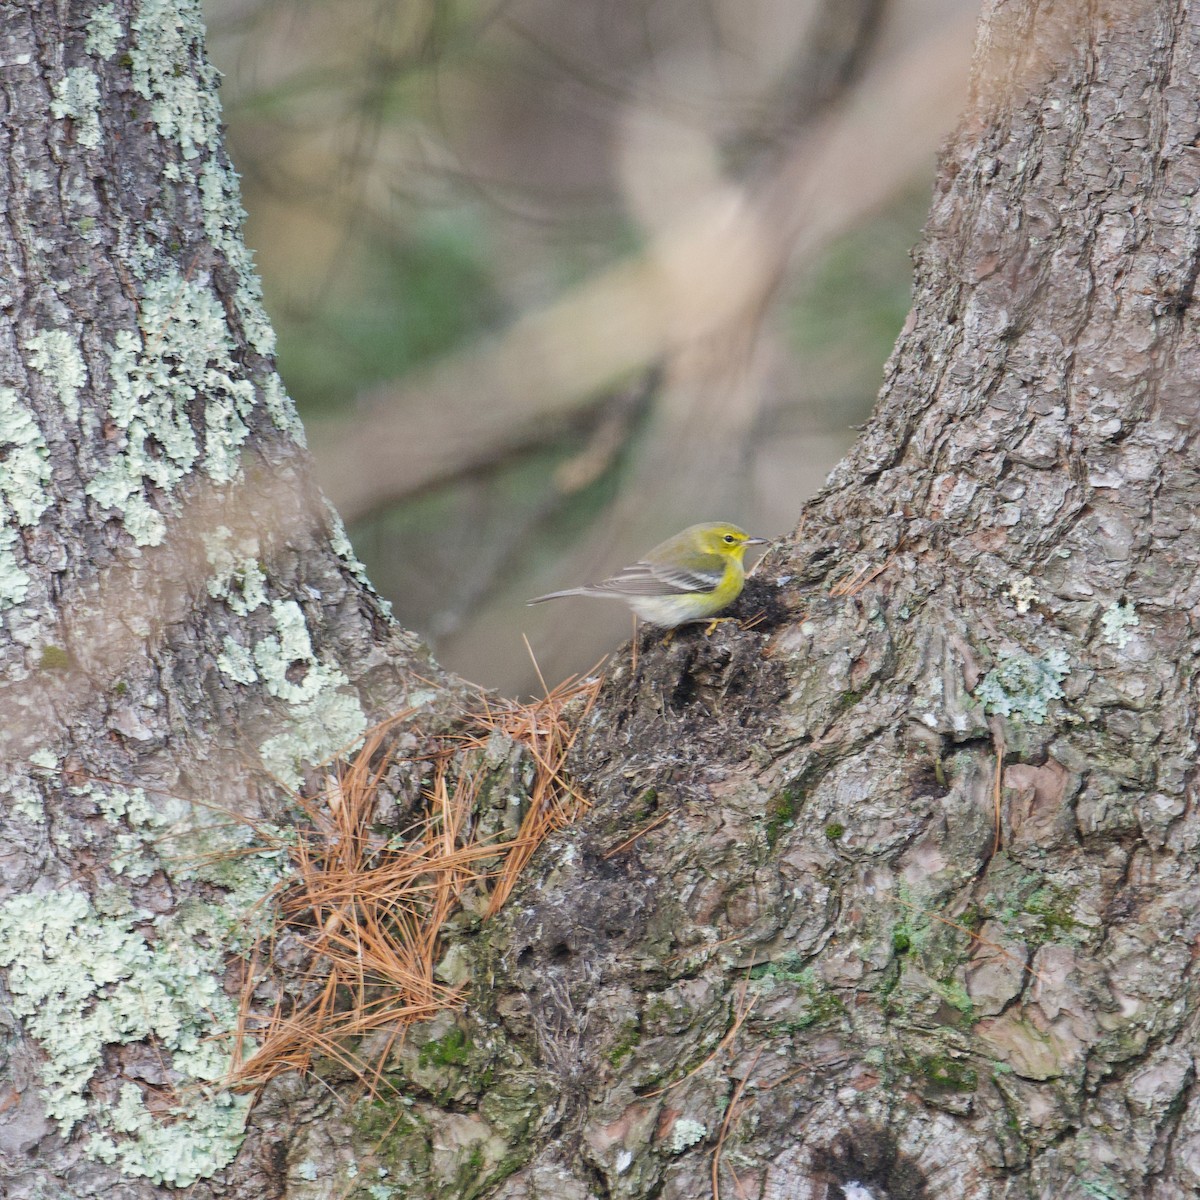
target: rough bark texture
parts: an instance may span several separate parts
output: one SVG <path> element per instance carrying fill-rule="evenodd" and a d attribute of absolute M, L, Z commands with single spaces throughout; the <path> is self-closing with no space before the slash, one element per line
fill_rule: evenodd
<path fill-rule="evenodd" d="M 0 1193 L 6 1197 L 149 1195 L 218 1171 L 237 1152 L 247 1102 L 206 1086 L 226 1068 L 228 1051 L 209 1039 L 231 1028 L 238 981 L 224 978 L 227 951 L 248 942 L 241 920 L 272 874 L 234 856 L 249 832 L 225 816 L 277 813 L 300 769 L 356 739 L 368 722 L 415 702 L 432 714 L 456 692 L 394 625 L 364 582 L 337 520 L 316 495 L 294 414 L 272 366 L 272 338 L 241 236 L 237 182 L 221 149 L 214 73 L 206 62 L 196 5 L 124 0 L 111 5 L 0 3 L 0 511 L 0 763 L 0 960 L 6 968 L 0 1016 Z M 263 1121 L 234 1173 L 245 1196 L 268 1196 L 279 1128 Z M 181 1086 L 187 1120 L 171 1122 L 170 1086 Z M 277 1103 L 282 1129 L 298 1118 Z"/>
<path fill-rule="evenodd" d="M 855 1179 L 877 1197 L 1180 1197 L 1200 1191 L 1200 1103 L 1195 1086 L 1195 940 L 1200 930 L 1194 735 L 1198 615 L 1195 411 L 1200 365 L 1193 292 L 1198 266 L 1200 8 L 1188 3 L 1037 4 L 1014 1 L 986 6 L 971 109 L 946 154 L 918 267 L 914 311 L 890 364 L 877 416 L 805 515 L 793 545 L 770 552 L 745 609 L 769 612 L 758 628 L 643 642 L 640 660 L 614 672 L 573 765 L 596 805 L 588 821 L 545 853 L 500 925 L 474 942 L 477 983 L 466 1015 L 397 1065 L 410 1095 L 403 1122 L 380 1144 L 401 1195 L 545 1198 L 711 1196 L 714 1159 L 723 1196 L 824 1200 Z M 621 842 L 659 817 L 666 819 L 624 849 Z M 862 572 L 850 593 L 830 584 Z"/>
<path fill-rule="evenodd" d="M 447 973 L 472 965 L 469 1006 L 416 1031 L 394 1055 L 389 1077 L 405 1098 L 346 1106 L 323 1088 L 271 1087 L 233 1166 L 239 1121 L 202 1107 L 159 1137 L 153 1097 L 183 1066 L 205 1078 L 195 1041 L 217 1030 L 225 993 L 199 990 L 222 944 L 216 914 L 245 904 L 262 879 L 217 877 L 157 852 L 168 795 L 243 807 L 258 803 L 247 757 L 290 774 L 326 740 L 405 700 L 413 649 L 389 628 L 322 521 L 290 516 L 308 489 L 236 234 L 234 188 L 220 152 L 194 10 L 139 6 L 0 6 L 5 111 L 0 248 L 6 319 L 0 344 L 4 541 L 0 543 L 6 734 L 0 952 L 7 969 L 0 1145 L 9 1197 L 156 1194 L 156 1183 L 191 1183 L 193 1196 L 578 1198 L 739 1196 L 824 1200 L 854 1179 L 878 1198 L 1185 1196 L 1200 1188 L 1200 1110 L 1194 1080 L 1197 813 L 1194 804 L 1197 522 L 1195 275 L 1200 13 L 1189 3 L 991 4 L 985 13 L 973 107 L 945 158 L 919 268 L 913 316 L 892 360 L 878 414 L 787 545 L 771 552 L 743 606 L 766 617 L 752 630 L 688 631 L 615 670 L 581 737 L 573 770 L 595 805 L 588 820 L 544 850 L 509 910 L 483 927 L 464 920 Z M 83 1123 L 70 1141 L 45 1114 L 46 1099 Z"/>

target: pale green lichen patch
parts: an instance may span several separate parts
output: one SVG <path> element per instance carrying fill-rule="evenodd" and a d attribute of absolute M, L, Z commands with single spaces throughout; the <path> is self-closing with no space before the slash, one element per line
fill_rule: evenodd
<path fill-rule="evenodd" d="M 17 770 L 12 770 L 0 782 L 0 796 L 8 796 L 13 814 L 37 826 L 44 818 L 43 797 L 41 791 L 27 773 Z"/>
<path fill-rule="evenodd" d="M 240 645 L 230 636 L 226 635 L 223 642 L 223 649 L 217 656 L 217 664 L 222 673 L 235 682 L 247 686 L 255 682 L 258 677 L 252 653 L 246 648 Z"/>
<path fill-rule="evenodd" d="M 1035 724 L 1044 724 L 1050 702 L 1062 696 L 1061 682 L 1068 674 L 1068 655 L 1063 651 L 1055 648 L 1039 659 L 1022 652 L 1001 652 L 995 665 L 977 685 L 973 695 L 984 705 L 987 712 L 1007 717 L 1014 717 Z"/>
<path fill-rule="evenodd" d="M 126 528 L 137 545 L 159 545 L 165 534 L 165 517 L 150 504 L 145 491 L 147 482 L 168 495 L 201 458 L 190 411 L 203 398 L 205 444 L 203 469 L 216 483 L 228 483 L 238 473 L 241 445 L 249 434 L 245 421 L 256 400 L 252 382 L 238 378 L 223 307 L 206 280 L 186 277 L 174 269 L 146 283 L 139 311 L 140 336 L 129 329 L 118 332 L 109 353 L 110 387 L 109 416 L 124 436 L 124 444 L 87 485 L 87 493 L 102 506 L 120 510 Z"/>
<path fill-rule="evenodd" d="M 228 1092 L 217 1092 L 205 1097 L 206 1103 L 191 1101 L 180 1114 L 183 1120 L 166 1126 L 147 1111 L 141 1089 L 130 1083 L 121 1087 L 119 1103 L 110 1111 L 109 1124 L 114 1134 L 95 1134 L 87 1144 L 88 1153 L 97 1160 L 118 1164 L 126 1175 L 148 1178 L 154 1182 L 186 1187 L 199 1179 L 209 1177 L 233 1160 L 240 1146 L 250 1101 Z"/>
<path fill-rule="evenodd" d="M 302 447 L 307 444 L 303 428 L 291 399 L 288 395 L 278 374 L 273 371 L 263 384 L 263 399 L 268 413 L 276 426 L 289 434 Z"/>
<path fill-rule="evenodd" d="M 134 90 L 149 103 L 149 113 L 159 134 L 177 142 L 184 163 L 204 159 L 195 168 L 206 235 L 226 260 L 236 281 L 233 298 L 247 344 L 259 354 L 269 358 L 275 351 L 275 335 L 262 304 L 261 285 L 241 232 L 245 217 L 237 175 L 219 151 L 220 107 L 216 92 L 217 74 L 204 58 L 202 14 L 197 0 L 143 0 L 133 24 L 129 60 Z M 208 436 L 206 469 L 218 482 L 222 461 L 227 479 L 232 476 L 242 435 L 236 421 L 230 429 L 212 421 L 226 404 L 206 407 Z M 293 405 L 274 371 L 257 380 L 264 406 L 274 424 L 303 445 L 303 432 Z M 97 11 L 89 25 L 89 49 L 106 56 L 115 50 L 119 27 L 112 18 L 111 4 Z M 188 176 L 177 161 L 166 162 L 163 177 L 179 184 Z M 135 259 L 131 265 L 134 274 L 145 279 L 151 263 Z M 247 415 L 237 402 L 239 419 Z"/>
<path fill-rule="evenodd" d="M 203 29 L 199 5 L 193 0 L 144 0 L 133 26 L 135 40 L 130 53 L 134 87 L 150 103 L 150 114 L 159 133 L 178 142 L 184 160 L 196 159 L 204 152 L 211 153 L 198 174 L 205 229 L 214 246 L 225 256 L 238 281 L 234 298 L 248 344 L 265 358 L 275 352 L 275 335 L 263 308 L 260 283 L 240 232 L 245 215 L 241 204 L 237 177 L 230 166 L 218 156 L 220 110 L 215 88 L 216 76 L 202 55 Z M 272 376 L 264 386 L 266 406 L 276 424 L 300 439 L 299 422 L 276 377 Z M 168 176 L 176 164 L 168 164 Z"/>
<path fill-rule="evenodd" d="M 150 942 L 135 929 L 133 920 L 101 916 L 81 891 L 69 889 L 46 894 L 17 896 L 0 906 L 0 964 L 9 967 L 8 984 L 14 1008 L 45 1054 L 42 1083 L 47 1112 L 68 1132 L 81 1120 L 90 1119 L 96 1130 L 86 1145 L 91 1156 L 119 1164 L 124 1172 L 183 1187 L 231 1162 L 239 1146 L 249 1101 L 212 1087 L 227 1071 L 228 1056 L 214 1036 L 232 1029 L 236 1018 L 233 1001 L 223 992 L 221 950 L 210 941 L 181 936 L 204 925 Z M 140 1087 L 127 1083 L 115 1108 L 92 1095 L 87 1088 L 108 1047 L 139 1042 L 152 1038 L 169 1058 L 172 1071 L 191 1086 L 179 1089 L 170 1125 L 163 1125 L 147 1107 Z"/>
<path fill-rule="evenodd" d="M 159 134 L 177 142 L 185 159 L 195 158 L 201 149 L 216 145 L 219 129 L 219 110 L 215 95 L 216 73 L 202 57 L 203 27 L 199 4 L 194 0 L 143 0 L 132 24 L 133 40 L 129 51 L 134 89 L 149 103 L 149 114 Z"/>
<path fill-rule="evenodd" d="M 707 1137 L 708 1131 L 705 1125 L 697 1121 L 685 1117 L 681 1117 L 675 1121 L 671 1131 L 668 1146 L 672 1153 L 678 1154 Z"/>
<path fill-rule="evenodd" d="M 231 1162 L 240 1143 L 249 1100 L 218 1087 L 229 1067 L 228 1038 L 237 1025 L 237 1004 L 222 986 L 228 954 L 247 954 L 267 917 L 262 900 L 288 869 L 278 843 L 255 852 L 254 832 L 169 797 L 154 805 L 142 789 L 111 788 L 90 782 L 69 788 L 70 795 L 93 804 L 115 835 L 114 874 L 127 873 L 126 854 L 155 858 L 168 845 L 169 857 L 149 864 L 177 881 L 200 880 L 225 890 L 222 900 L 187 899 L 170 912 L 157 915 L 134 907 L 127 888 L 102 887 L 93 899 L 77 888 L 14 897 L 0 906 L 0 966 L 5 966 L 14 1010 L 44 1053 L 41 1086 L 46 1110 L 67 1135 L 79 1122 L 88 1122 L 87 1155 L 117 1165 L 124 1173 L 183 1188 Z M 133 1081 L 123 1084 L 116 1103 L 89 1087 L 93 1076 L 118 1047 L 149 1042 L 165 1073 L 149 1095 Z M 35 771 L 52 769 L 57 757 L 45 751 L 31 763 Z M 245 920 L 247 913 L 259 913 L 257 923 Z"/>
<path fill-rule="evenodd" d="M 1124 648 L 1134 636 L 1132 630 L 1140 626 L 1140 619 L 1134 606 L 1128 603 L 1115 603 L 1107 608 L 1101 616 L 1101 631 L 1104 642 L 1119 649 Z"/>
<path fill-rule="evenodd" d="M 355 580 L 374 591 L 364 566 L 357 557 L 340 516 L 327 499 L 326 503 L 330 530 L 330 544 L 332 549 L 348 566 Z M 383 611 L 390 616 L 392 611 L 392 606 L 386 599 L 379 597 L 378 602 Z"/>
<path fill-rule="evenodd" d="M 268 694 L 286 703 L 285 730 L 259 747 L 268 769 L 288 785 L 299 783 L 303 764 L 321 761 L 356 744 L 367 726 L 366 717 L 346 675 L 337 667 L 321 662 L 314 649 L 304 613 L 297 601 L 280 600 L 270 605 L 275 631 L 245 647 L 231 635 L 226 635 L 216 659 L 218 669 L 229 679 L 246 686 L 261 682 Z M 223 525 L 204 537 L 207 557 L 214 572 L 207 585 L 210 595 L 227 603 L 234 612 L 246 617 L 267 603 L 267 578 L 254 554 L 258 550 L 257 543 L 237 538 Z"/>
<path fill-rule="evenodd" d="M 148 831 L 159 829 L 169 823 L 169 818 L 151 803 L 142 788 L 100 787 L 90 782 L 71 789 L 73 794 L 93 799 L 101 816 L 109 826 L 121 829 L 128 828 L 128 832 L 117 832 L 114 839 L 115 850 L 110 859 L 111 870 L 116 875 L 138 880 L 150 877 L 160 866 L 152 841 L 146 836 Z"/>
<path fill-rule="evenodd" d="M 276 601 L 272 607 L 277 633 L 255 643 L 252 653 L 258 675 L 269 693 L 289 703 L 287 716 L 291 729 L 266 741 L 260 748 L 264 762 L 272 772 L 291 786 L 299 783 L 303 764 L 317 762 L 335 753 L 346 752 L 357 743 L 366 728 L 366 717 L 356 694 L 350 689 L 348 677 L 336 667 L 321 662 L 314 653 L 302 610 L 295 601 Z"/>
<path fill-rule="evenodd" d="M 115 54 L 122 27 L 115 16 L 115 6 L 110 3 L 102 6 L 95 11 L 87 22 L 87 37 L 84 45 L 88 53 L 105 60 Z"/>
<path fill-rule="evenodd" d="M 40 824 L 44 818 L 43 794 L 38 780 L 57 767 L 58 759 L 52 750 L 44 748 L 30 754 L 27 764 L 12 766 L 0 776 L 0 796 L 9 796 L 13 813 L 31 823 Z"/>
<path fill-rule="evenodd" d="M 16 529 L 6 525 L 0 525 L 0 611 L 22 603 L 26 597 L 31 577 L 19 564 L 15 548 L 20 539 Z"/>
<path fill-rule="evenodd" d="M 253 656 L 261 678 L 270 694 L 293 704 L 301 704 L 312 700 L 336 676 L 339 685 L 347 679 L 341 672 L 322 665 L 314 653 L 305 617 L 298 603 L 292 599 L 273 602 L 272 609 L 278 633 L 256 641 Z"/>
<path fill-rule="evenodd" d="M 289 712 L 290 731 L 268 739 L 259 749 L 265 766 L 287 786 L 299 786 L 304 765 L 321 761 L 337 753 L 350 753 L 358 744 L 368 724 L 357 695 L 337 689 L 348 682 L 340 672 L 330 672 L 328 686 L 311 700 L 295 706 Z"/>
<path fill-rule="evenodd" d="M 207 592 L 215 599 L 223 599 L 234 613 L 244 617 L 267 602 L 267 578 L 257 558 L 260 548 L 256 539 L 248 535 L 238 538 L 225 526 L 220 526 L 203 536 L 207 560 L 214 573 L 207 582 Z"/>
<path fill-rule="evenodd" d="M 12 388 L 0 388 L 0 476 L 0 610 L 22 603 L 27 595 L 30 577 L 17 560 L 16 547 L 20 539 L 17 527 L 30 527 L 36 524 L 49 504 L 48 486 L 50 481 L 49 450 L 31 409 Z"/>
<path fill-rule="evenodd" d="M 68 70 L 62 79 L 55 84 L 50 109 L 52 115 L 57 119 L 69 118 L 74 122 L 77 141 L 86 148 L 93 149 L 99 146 L 101 139 L 99 116 L 100 101 L 99 84 L 95 73 L 88 67 L 76 67 Z"/>
<path fill-rule="evenodd" d="M 30 337 L 24 343 L 29 365 L 46 379 L 52 385 L 56 397 L 69 418 L 77 419 L 80 411 L 79 394 L 87 379 L 86 369 L 77 338 L 63 330 L 44 330 Z"/>
<path fill-rule="evenodd" d="M 274 353 L 276 338 L 262 304 L 261 285 L 255 270 L 251 253 L 245 245 L 241 231 L 246 214 L 242 206 L 237 176 L 229 165 L 212 158 L 200 172 L 200 189 L 206 233 L 238 275 L 239 283 L 235 298 L 247 340 L 256 351 L 266 358 Z M 268 407 L 281 428 L 298 422 L 290 402 L 282 406 L 275 395 Z M 276 412 L 286 418 L 282 425 Z"/>
<path fill-rule="evenodd" d="M 49 450 L 31 409 L 11 388 L 0 388 L 0 452 L 4 468 L 0 475 L 0 495 L 18 526 L 29 527 L 36 524 L 50 503 L 47 489 L 50 479 Z"/>

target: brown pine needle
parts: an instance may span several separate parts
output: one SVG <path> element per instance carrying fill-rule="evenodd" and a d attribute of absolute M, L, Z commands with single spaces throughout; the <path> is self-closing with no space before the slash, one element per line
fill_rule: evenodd
<path fill-rule="evenodd" d="M 886 570 L 896 556 L 896 552 L 892 552 L 883 563 L 873 567 L 869 563 L 851 575 L 838 580 L 829 588 L 829 594 L 834 597 L 850 596 L 858 594 L 871 582 Z"/>
<path fill-rule="evenodd" d="M 992 722 L 993 742 L 996 758 L 993 785 L 994 819 L 995 825 L 993 856 L 1000 852 L 1002 841 L 1002 786 L 1004 759 L 1006 752 L 1006 745 L 1000 722 L 997 718 Z"/>
<path fill-rule="evenodd" d="M 624 841 L 612 848 L 604 852 L 602 856 L 605 860 L 609 859 L 623 852 L 633 845 L 644 836 L 667 821 L 677 810 L 672 809 L 661 814 L 653 820 L 636 831 Z"/>
<path fill-rule="evenodd" d="M 727 1032 L 709 1054 L 698 1064 L 678 1079 L 650 1092 L 644 1094 L 643 1098 L 650 1099 L 664 1094 L 685 1082 L 707 1066 L 734 1040 L 742 1026 L 749 1017 L 762 993 L 756 992 L 750 1000 L 746 1003 L 746 987 L 744 983 L 735 1013 L 734 1020 Z"/>
<path fill-rule="evenodd" d="M 720 1200 L 720 1191 L 719 1176 L 721 1155 L 738 1106 L 744 1091 L 763 1051 L 760 1049 L 756 1054 L 748 1069 L 736 1086 L 725 1114 L 712 1157 L 711 1177 L 713 1200 Z"/>
<path fill-rule="evenodd" d="M 541 685 L 544 696 L 548 697 L 550 692 L 531 645 L 527 636 L 522 631 L 522 638 L 539 681 Z"/>
<path fill-rule="evenodd" d="M 588 806 L 586 799 L 563 777 L 562 768 L 580 729 L 591 711 L 599 691 L 600 679 L 590 679 L 580 683 L 569 682 L 547 693 L 544 700 L 526 705 L 510 704 L 494 712 L 489 709 L 475 718 L 480 725 L 496 730 L 525 745 L 538 766 L 526 811 L 512 849 L 506 856 L 485 915 L 490 918 L 503 906 L 539 845 L 553 832 L 573 822 Z M 563 707 L 577 697 L 584 698 L 584 705 L 572 728 L 562 717 Z"/>
<path fill-rule="evenodd" d="M 282 1073 L 311 1070 L 317 1057 L 329 1058 L 357 1076 L 372 1095 L 378 1091 L 389 1054 L 408 1026 L 462 1002 L 462 990 L 436 979 L 443 925 L 459 908 L 466 892 L 493 886 L 486 912 L 490 917 L 503 905 L 540 842 L 583 812 L 588 804 L 564 775 L 563 763 L 599 691 L 599 678 L 579 682 L 566 681 L 532 704 L 488 704 L 467 718 L 466 730 L 443 737 L 434 751 L 406 757 L 406 761 L 429 763 L 432 775 L 421 816 L 401 835 L 386 840 L 374 823 L 378 798 L 397 756 L 395 729 L 411 712 L 373 727 L 354 759 L 327 765 L 325 789 L 316 797 L 294 796 L 304 819 L 285 841 L 265 823 L 252 824 L 260 843 L 246 852 L 261 852 L 263 844 L 287 851 L 293 872 L 270 896 L 277 926 L 254 947 L 247 968 L 234 1040 L 234 1065 L 228 1084 L 242 1090 L 255 1090 Z M 497 731 L 522 746 L 535 764 L 528 811 L 516 836 L 506 841 L 479 837 L 474 804 L 485 773 L 465 767 Z M 300 947 L 302 967 L 279 967 L 275 949 L 283 936 Z M 367 1034 L 386 1035 L 372 1066 L 362 1062 L 356 1047 Z M 583 697 L 583 709 L 571 723 L 562 715 L 566 704 Z M 265 1014 L 256 993 L 266 984 L 274 995 Z"/>

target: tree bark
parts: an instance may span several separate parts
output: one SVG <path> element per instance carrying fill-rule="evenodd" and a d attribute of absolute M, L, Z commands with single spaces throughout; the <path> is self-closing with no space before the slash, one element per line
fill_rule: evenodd
<path fill-rule="evenodd" d="M 908 325 L 893 355 L 876 415 L 787 544 L 772 550 L 741 605 L 754 627 L 652 639 L 615 669 L 582 728 L 571 768 L 592 813 L 540 853 L 510 907 L 489 924 L 462 922 L 452 952 L 472 966 L 468 1004 L 412 1032 L 387 1065 L 404 1100 L 339 1105 L 332 1091 L 291 1081 L 267 1089 L 236 1161 L 241 1116 L 198 1106 L 163 1137 L 152 1112 L 156 1087 L 206 1070 L 190 1043 L 218 1029 L 218 912 L 244 905 L 260 883 L 187 871 L 155 843 L 169 795 L 246 812 L 266 805 L 259 758 L 290 779 L 378 715 L 409 703 L 436 709 L 457 694 L 385 619 L 312 497 L 240 245 L 194 9 L 114 6 L 111 24 L 94 10 L 1 8 L 6 70 L 3 389 L 6 843 L 0 930 L 10 1042 L 0 1136 L 13 1197 L 37 1196 L 53 1180 L 78 1195 L 155 1195 L 159 1184 L 193 1183 L 191 1196 L 594 1197 L 862 1197 L 982 1197 L 1187 1196 L 1200 1188 L 1200 1114 L 1194 1068 L 1197 816 L 1194 801 L 1197 579 L 1195 404 L 1200 18 L 1194 5 L 1007 2 L 985 7 L 971 105 L 943 160 Z M 147 1019 L 148 992 L 168 997 Z"/>
<path fill-rule="evenodd" d="M 407 1133 L 386 1144 L 411 1194 L 522 1197 L 655 1196 L 838 1197 L 855 1180 L 874 1197 L 1181 1197 L 1200 1190 L 1200 1111 L 1195 1082 L 1197 891 L 1195 781 L 1197 566 L 1195 403 L 1200 362 L 1196 326 L 1200 12 L 1193 4 L 1043 4 L 989 3 L 983 16 L 971 106 L 944 156 L 918 268 L 913 312 L 891 361 L 877 413 L 787 545 L 769 553 L 746 608 L 768 616 L 752 630 L 684 635 L 613 672 L 573 764 L 594 805 L 590 818 L 541 858 L 515 905 L 477 944 L 478 982 L 460 1032 L 473 1054 L 418 1091 Z M 512 1129 L 489 1106 L 499 1080 L 526 1080 L 529 1100 Z M 473 1188 L 447 1170 L 473 1164 Z"/>
<path fill-rule="evenodd" d="M 356 741 L 370 722 L 413 705 L 433 724 L 461 692 L 392 621 L 363 578 L 338 520 L 314 488 L 297 420 L 272 365 L 273 338 L 242 236 L 237 179 L 222 151 L 214 72 L 206 62 L 197 3 L 119 0 L 114 4 L 0 3 L 0 197 L 0 291 L 0 660 L 0 812 L 0 961 L 6 967 L 0 1076 L 0 1195 L 147 1196 L 220 1172 L 237 1153 L 248 1103 L 213 1086 L 225 1071 L 237 993 L 225 956 L 250 936 L 240 923 L 270 879 L 244 856 L 248 822 L 279 815 L 305 767 Z M 276 1128 L 265 1121 L 232 1174 L 244 1196 L 272 1195 Z M 297 1116 L 277 1105 L 285 1130 Z"/>

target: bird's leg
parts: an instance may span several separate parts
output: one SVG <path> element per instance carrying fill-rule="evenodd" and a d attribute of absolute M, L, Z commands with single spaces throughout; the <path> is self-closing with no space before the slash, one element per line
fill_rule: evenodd
<path fill-rule="evenodd" d="M 729 621 L 736 620 L 736 618 L 730 617 L 717 617 L 709 621 L 704 631 L 706 637 L 711 635 L 714 629 L 720 624 Z"/>

